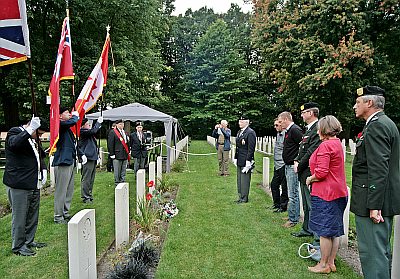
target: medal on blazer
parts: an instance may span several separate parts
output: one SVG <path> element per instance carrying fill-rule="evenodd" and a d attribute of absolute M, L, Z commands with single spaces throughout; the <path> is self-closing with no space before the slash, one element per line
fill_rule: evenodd
<path fill-rule="evenodd" d="M 246 144 L 245 140 L 243 139 L 242 138 L 241 144 L 244 145 Z"/>

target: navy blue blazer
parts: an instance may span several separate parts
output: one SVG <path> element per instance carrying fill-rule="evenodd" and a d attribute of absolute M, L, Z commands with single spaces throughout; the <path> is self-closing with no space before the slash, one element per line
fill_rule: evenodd
<path fill-rule="evenodd" d="M 83 154 L 76 146 L 76 140 L 74 135 L 70 128 L 77 123 L 79 118 L 77 116 L 73 115 L 69 120 L 65 121 L 60 121 L 59 135 L 59 139 L 56 145 L 56 151 L 54 155 L 53 166 L 62 166 L 62 165 L 66 166 L 75 164 L 76 157 L 78 151 L 78 155 L 80 158 Z"/>
<path fill-rule="evenodd" d="M 237 159 L 237 166 L 239 167 L 243 167 L 246 165 L 246 161 L 250 161 L 254 160 L 254 155 L 256 144 L 256 134 L 254 130 L 249 127 L 247 127 L 243 132 L 241 136 L 240 134 L 240 129 L 236 138 L 236 148 L 235 159 Z"/>
<path fill-rule="evenodd" d="M 99 130 L 101 128 L 101 124 L 97 122 L 96 122 L 92 128 L 90 129 L 81 128 L 80 133 L 80 137 L 78 145 L 80 149 L 87 158 L 89 160 L 96 161 L 98 158 L 98 150 L 95 135 Z"/>
<path fill-rule="evenodd" d="M 19 127 L 14 127 L 9 130 L 6 139 L 5 149 L 6 159 L 5 171 L 3 177 L 3 183 L 9 187 L 18 189 L 31 190 L 37 189 L 38 175 L 38 163 L 34 152 L 28 140 L 32 136 L 25 130 L 23 130 Z M 46 155 L 39 141 L 40 159 L 41 157 L 40 165 L 41 169 L 47 169 L 44 160 Z"/>

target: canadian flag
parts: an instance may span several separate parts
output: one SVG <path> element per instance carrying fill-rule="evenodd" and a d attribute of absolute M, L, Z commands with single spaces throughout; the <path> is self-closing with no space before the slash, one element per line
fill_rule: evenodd
<path fill-rule="evenodd" d="M 102 53 L 95 67 L 92 71 L 81 92 L 75 104 L 75 110 L 79 113 L 80 117 L 77 127 L 80 127 L 85 114 L 92 109 L 95 105 L 97 101 L 102 95 L 103 89 L 106 85 L 108 70 L 108 55 L 110 44 L 110 37 L 108 32 L 107 34 L 105 44 L 104 44 Z M 79 136 L 79 128 L 76 132 L 74 127 L 72 127 L 73 132 Z"/>

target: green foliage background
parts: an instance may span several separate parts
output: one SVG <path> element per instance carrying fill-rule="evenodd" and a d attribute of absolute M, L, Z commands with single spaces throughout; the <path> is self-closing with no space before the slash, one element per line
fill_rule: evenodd
<path fill-rule="evenodd" d="M 253 13 L 244 13 L 234 3 L 225 14 L 217 14 L 211 9 L 205 7 L 197 11 L 187 10 L 183 15 L 173 16 L 174 0 L 111 0 L 107 1 L 71 0 L 69 4 L 74 68 L 75 72 L 75 97 L 71 92 L 71 83 L 67 81 L 62 82 L 61 89 L 62 103 L 72 104 L 97 61 L 105 38 L 107 24 L 111 26 L 111 38 L 116 71 L 112 68 L 111 57 L 108 83 L 104 93 L 103 108 L 119 106 L 132 102 L 139 102 L 172 115 L 179 119 L 186 134 L 201 138 L 210 133 L 214 124 L 222 119 L 228 119 L 234 134 L 237 129 L 236 120 L 243 112 L 249 116 L 258 135 L 273 135 L 272 122 L 276 115 L 283 110 L 291 111 L 296 122 L 300 122 L 299 107 L 306 101 L 317 101 L 321 107 L 321 115 L 332 114 L 338 117 L 344 128 L 344 137 L 351 138 L 361 129 L 363 123 L 356 121 L 352 110 L 355 90 L 364 85 L 379 85 L 387 91 L 386 113 L 398 124 L 400 120 L 400 114 L 397 104 L 399 100 L 400 49 L 397 45 L 400 37 L 400 6 L 397 0 L 368 1 L 354 0 L 341 1 L 337 0 L 319 1 L 253 0 L 254 8 Z M 44 103 L 54 66 L 62 21 L 65 16 L 65 1 L 27 0 L 32 56 L 34 86 L 39 114 L 47 116 L 50 108 Z M 26 62 L 0 68 L 0 102 L 3 109 L 0 113 L 0 128 L 5 130 L 29 118 L 31 114 L 31 101 Z"/>

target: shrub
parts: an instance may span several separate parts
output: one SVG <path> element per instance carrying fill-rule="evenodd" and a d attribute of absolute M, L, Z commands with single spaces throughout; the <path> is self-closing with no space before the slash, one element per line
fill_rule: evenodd
<path fill-rule="evenodd" d="M 156 187 L 158 191 L 162 193 L 169 192 L 175 189 L 178 185 L 177 181 L 173 179 L 170 175 L 166 174 L 164 174 L 161 180 L 159 178 Z"/>

